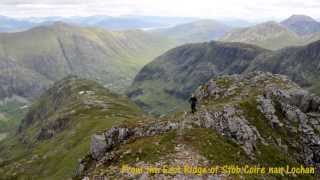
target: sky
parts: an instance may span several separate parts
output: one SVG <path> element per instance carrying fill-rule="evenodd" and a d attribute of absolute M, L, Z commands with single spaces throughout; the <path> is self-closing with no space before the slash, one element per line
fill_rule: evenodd
<path fill-rule="evenodd" d="M 68 16 L 80 16 L 103 15 L 117 16 L 126 15 L 168 16 L 190 17 L 209 18 L 217 19 L 228 18 L 233 18 L 251 20 L 278 20 L 286 18 L 293 14 L 303 14 L 311 16 L 315 18 L 320 18 L 320 0 L 0 0 L 0 15 L 23 18 L 24 17 Z"/>

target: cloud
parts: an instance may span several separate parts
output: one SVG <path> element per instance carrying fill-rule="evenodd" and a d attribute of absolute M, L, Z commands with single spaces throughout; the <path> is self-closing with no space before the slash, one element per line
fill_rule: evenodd
<path fill-rule="evenodd" d="M 235 0 L 153 0 L 69 0 L 1 0 L 0 5 L 0 14 L 2 15 L 22 17 L 31 16 L 84 16 L 102 14 L 115 16 L 132 14 L 139 15 L 173 16 L 190 16 L 208 18 L 224 18 L 229 17 L 255 20 L 260 19 L 280 19 L 285 18 L 293 14 L 303 14 L 310 15 L 316 18 L 320 17 L 320 13 L 319 9 L 320 5 L 320 0 Z"/>

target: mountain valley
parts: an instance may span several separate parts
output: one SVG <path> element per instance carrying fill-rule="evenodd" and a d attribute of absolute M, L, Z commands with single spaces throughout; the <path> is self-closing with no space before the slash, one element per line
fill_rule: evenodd
<path fill-rule="evenodd" d="M 319 65 L 320 40 L 305 46 L 282 49 L 277 51 L 270 51 L 256 46 L 239 43 L 223 43 L 219 42 L 201 43 L 181 46 L 169 51 L 144 67 L 136 77 L 128 92 L 128 96 L 147 112 L 155 115 L 159 115 L 185 109 L 190 94 L 200 85 L 208 81 L 210 78 L 222 75 L 248 73 L 246 72 L 259 71 L 271 72 L 277 74 L 283 74 L 288 76 L 294 81 L 315 93 L 319 94 Z"/>
<path fill-rule="evenodd" d="M 98 15 L 85 17 L 30 17 L 19 19 L 0 17 L 0 87 L 0 179 L 60 180 L 65 179 L 85 180 L 98 179 L 274 179 L 319 179 L 320 153 L 320 34 L 319 22 L 306 15 L 294 15 L 282 21 L 254 22 L 238 19 L 227 18 L 218 20 L 187 17 L 166 17 L 134 15 L 113 16 Z M 290 167 L 298 169 L 304 167 L 313 172 L 309 174 L 284 172 L 255 174 L 225 172 L 223 166 L 232 168 L 236 166 L 257 168 Z M 217 167 L 217 173 L 192 172 L 192 167 Z M 196 99 L 196 112 L 190 112 L 191 96 Z M 172 172 L 166 171 L 170 167 L 175 167 Z"/>

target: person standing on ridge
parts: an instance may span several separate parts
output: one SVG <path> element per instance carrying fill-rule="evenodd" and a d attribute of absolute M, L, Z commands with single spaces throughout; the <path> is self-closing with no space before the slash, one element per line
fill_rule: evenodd
<path fill-rule="evenodd" d="M 189 102 L 191 106 L 191 112 L 193 115 L 196 111 L 197 99 L 195 95 L 193 93 L 191 97 L 189 100 Z"/>

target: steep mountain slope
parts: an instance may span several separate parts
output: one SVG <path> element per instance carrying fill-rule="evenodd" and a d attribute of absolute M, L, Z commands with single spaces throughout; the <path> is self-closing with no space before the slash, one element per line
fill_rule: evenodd
<path fill-rule="evenodd" d="M 184 109 L 191 92 L 201 84 L 207 81 L 214 76 L 228 74 L 236 74 L 258 70 L 287 75 L 295 82 L 317 94 L 320 94 L 319 74 L 320 62 L 320 40 L 306 46 L 288 48 L 276 51 L 270 51 L 261 49 L 257 47 L 238 43 L 226 43 L 216 42 L 188 45 L 182 46 L 169 51 L 144 67 L 136 77 L 128 93 L 129 97 L 147 112 L 158 115 L 174 111 L 177 109 Z"/>
<path fill-rule="evenodd" d="M 301 40 L 299 36 L 293 32 L 292 32 L 285 27 L 275 22 L 266 22 L 268 23 L 264 23 L 256 25 L 252 27 L 244 28 L 235 30 L 229 33 L 220 39 L 219 38 L 220 41 L 229 42 L 239 42 L 252 44 L 260 46 L 269 49 L 274 50 L 290 46 L 296 45 L 300 45 L 304 43 L 307 44 L 307 42 L 301 42 Z"/>
<path fill-rule="evenodd" d="M 320 136 L 319 132 L 320 116 L 320 97 L 309 93 L 301 88 L 284 76 L 258 72 L 242 75 L 223 76 L 213 79 L 199 87 L 194 93 L 199 100 L 199 111 L 194 114 L 184 113 L 132 127 L 124 126 L 116 126 L 102 133 L 97 133 L 92 137 L 90 154 L 82 159 L 77 171 L 78 178 L 91 178 L 95 177 L 117 179 L 231 179 L 315 179 L 319 178 L 315 171 L 320 162 L 319 143 Z M 311 174 L 292 173 L 293 167 L 301 168 L 301 165 L 310 169 Z M 277 173 L 270 171 L 269 167 L 285 167 Z M 228 167 L 239 167 L 240 171 L 228 170 Z M 218 167 L 217 171 L 209 171 L 213 167 Z M 257 167 L 265 169 L 263 174 Z M 206 171 L 198 168 L 207 168 Z M 289 165 L 289 170 L 285 169 Z"/>
<path fill-rule="evenodd" d="M 146 111 L 150 112 L 157 115 L 164 113 L 172 112 L 182 108 L 186 105 L 186 100 L 195 89 L 200 85 L 206 82 L 213 77 L 222 74 L 228 74 L 241 73 L 245 70 L 252 60 L 256 58 L 261 53 L 269 51 L 255 46 L 237 43 L 228 43 L 212 42 L 206 43 L 185 45 L 171 50 L 159 57 L 149 64 L 144 67 L 136 77 L 133 84 L 130 88 L 128 96 L 138 104 Z"/>
<path fill-rule="evenodd" d="M 0 131 L 8 131 L 14 129 L 21 119 L 25 111 L 21 112 L 21 108 L 25 109 L 33 98 L 38 96 L 54 82 L 63 78 L 71 74 L 97 81 L 112 90 L 121 93 L 129 85 L 136 74 L 144 65 L 174 45 L 171 41 L 138 30 L 124 31 L 118 32 L 105 30 L 97 28 L 82 28 L 61 23 L 55 23 L 54 25 L 38 27 L 28 31 L 16 33 L 0 33 L 0 114 L 2 114 L 0 122 L 1 127 Z"/>
<path fill-rule="evenodd" d="M 318 94 L 320 93 L 320 60 L 320 41 L 317 41 L 306 46 L 291 48 L 287 48 L 267 55 L 263 55 L 255 59 L 247 70 L 248 71 L 253 71 L 257 70 L 268 71 L 274 73 L 287 75 L 294 81 L 306 88 L 310 88 L 310 90 Z"/>
<path fill-rule="evenodd" d="M 294 32 L 300 35 L 309 35 L 315 33 L 320 32 L 320 23 L 308 16 L 302 15 L 294 15 L 281 22 L 281 24 L 289 29 Z"/>
<path fill-rule="evenodd" d="M 94 133 L 104 130 L 125 121 L 129 124 L 144 118 L 139 108 L 126 98 L 112 93 L 100 85 L 93 81 L 81 79 L 74 77 L 68 77 L 56 83 L 34 103 L 31 109 L 25 117 L 22 122 L 17 133 L 10 134 L 7 138 L 0 143 L 0 177 L 4 179 L 11 178 L 16 179 L 68 179 L 73 175 L 79 158 L 85 156 L 89 149 L 90 136 Z"/>
<path fill-rule="evenodd" d="M 193 22 L 186 24 L 178 25 L 170 28 L 155 30 L 154 33 L 159 34 L 165 37 L 169 37 L 174 39 L 180 43 L 183 44 L 188 43 L 201 42 L 205 42 L 218 39 L 225 35 L 225 34 L 231 30 L 231 27 L 228 26 L 221 23 L 217 21 L 211 20 L 200 20 L 198 21 Z"/>
<path fill-rule="evenodd" d="M 57 23 L 51 26 L 38 27 L 25 32 L 15 33 L 6 33 L 0 34 L 0 80 L 1 84 L 0 91 L 0 97 L 2 98 L 14 95 L 25 97 L 33 97 L 39 94 L 53 82 L 58 80 L 70 74 L 74 74 L 86 78 L 98 81 L 114 90 L 118 91 L 130 84 L 131 80 L 143 65 L 163 52 L 172 46 L 171 42 L 164 38 L 151 35 L 138 30 L 126 31 L 120 32 L 108 31 L 96 28 L 82 28 L 61 23 Z"/>

